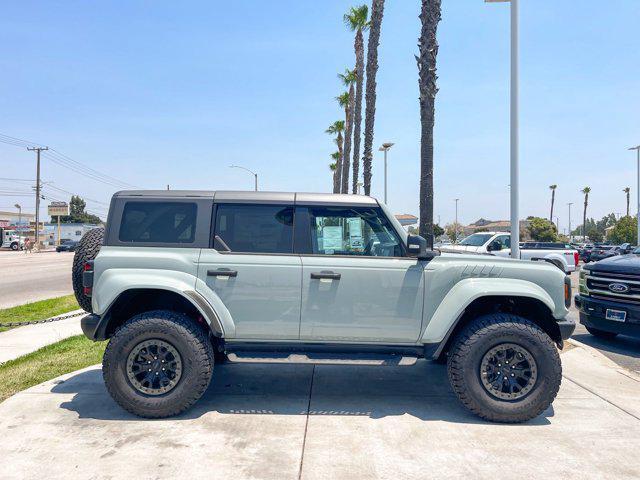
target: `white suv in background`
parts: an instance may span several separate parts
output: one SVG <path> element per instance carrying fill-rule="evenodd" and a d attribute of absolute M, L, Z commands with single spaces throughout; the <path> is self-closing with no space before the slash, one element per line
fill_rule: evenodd
<path fill-rule="evenodd" d="M 579 252 L 568 245 L 549 242 L 525 242 L 520 249 L 520 260 L 546 261 L 553 264 L 568 274 L 576 270 L 579 260 Z M 489 254 L 504 257 L 509 257 L 511 253 L 511 241 L 509 233 L 501 232 L 481 232 L 470 235 L 457 244 L 440 247 L 441 252 L 462 253 Z"/>

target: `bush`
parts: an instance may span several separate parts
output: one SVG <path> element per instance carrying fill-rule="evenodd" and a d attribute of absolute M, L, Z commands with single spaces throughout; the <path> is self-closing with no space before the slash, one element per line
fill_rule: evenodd
<path fill-rule="evenodd" d="M 617 244 L 630 243 L 636 246 L 638 241 L 637 234 L 637 219 L 630 216 L 625 216 L 620 219 L 615 226 L 607 238 L 612 242 Z"/>
<path fill-rule="evenodd" d="M 553 242 L 557 241 L 558 237 L 555 224 L 547 219 L 536 217 L 530 217 L 528 230 L 532 239 L 538 241 Z"/>

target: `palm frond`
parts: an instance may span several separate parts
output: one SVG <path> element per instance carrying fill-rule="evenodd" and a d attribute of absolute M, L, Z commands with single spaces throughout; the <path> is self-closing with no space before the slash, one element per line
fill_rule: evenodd
<path fill-rule="evenodd" d="M 369 28 L 368 13 L 368 6 L 365 4 L 355 7 L 351 7 L 347 13 L 343 17 L 344 22 L 347 27 L 352 31 L 363 30 L 363 31 Z"/>
<path fill-rule="evenodd" d="M 350 70 L 346 67 L 344 74 L 338 74 L 338 77 L 342 82 L 344 86 L 348 87 L 356 83 L 357 77 L 357 72 L 355 68 L 351 70 Z"/>
<path fill-rule="evenodd" d="M 340 159 L 340 153 L 338 150 L 330 155 L 332 159 L 337 161 L 338 160 Z"/>
<path fill-rule="evenodd" d="M 330 134 L 337 134 L 343 131 L 344 131 L 344 120 L 338 120 L 331 124 L 325 131 L 325 133 Z"/>
<path fill-rule="evenodd" d="M 340 107 L 345 108 L 349 103 L 350 97 L 349 92 L 343 92 L 343 93 L 336 97 L 335 98 L 338 102 L 340 106 Z"/>

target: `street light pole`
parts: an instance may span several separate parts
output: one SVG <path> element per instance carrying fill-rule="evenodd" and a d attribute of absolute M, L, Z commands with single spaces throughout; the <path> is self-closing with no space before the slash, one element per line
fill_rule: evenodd
<path fill-rule="evenodd" d="M 13 205 L 18 209 L 18 217 L 19 215 L 18 222 L 18 249 L 20 249 L 21 245 L 21 225 L 22 221 L 21 214 L 21 205 L 17 204 Z"/>
<path fill-rule="evenodd" d="M 568 232 L 570 243 L 572 239 L 571 226 L 571 207 L 573 204 L 573 202 L 567 204 L 569 208 L 569 217 L 568 223 L 569 221 L 568 228 Z"/>
<path fill-rule="evenodd" d="M 637 243 L 640 244 L 640 145 L 635 147 L 629 148 L 629 150 L 635 150 L 637 153 L 637 188 L 636 186 L 637 194 L 637 213 L 636 217 L 637 221 Z"/>
<path fill-rule="evenodd" d="M 519 225 L 519 111 L 519 0 L 485 0 L 486 3 L 510 2 L 511 47 L 510 58 L 511 67 L 510 78 L 510 175 L 511 183 L 510 199 L 511 235 L 511 258 L 519 258 L 519 242 L 520 238 Z"/>
<path fill-rule="evenodd" d="M 458 236 L 458 207 L 459 197 L 453 200 L 455 200 L 455 212 L 454 233 L 454 244 L 457 244 Z"/>
<path fill-rule="evenodd" d="M 387 203 L 387 153 L 390 148 L 394 145 L 394 143 L 386 142 L 387 143 L 383 143 L 379 150 L 380 151 L 384 152 L 384 201 L 386 205 Z"/>
<path fill-rule="evenodd" d="M 252 171 L 245 167 L 236 165 L 230 165 L 229 168 L 238 168 L 246 171 L 250 173 L 254 176 L 254 191 L 258 192 L 258 175 L 257 173 Z"/>

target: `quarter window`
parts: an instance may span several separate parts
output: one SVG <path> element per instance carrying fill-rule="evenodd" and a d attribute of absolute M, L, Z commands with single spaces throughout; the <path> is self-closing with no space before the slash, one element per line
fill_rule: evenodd
<path fill-rule="evenodd" d="M 313 254 L 394 257 L 399 257 L 403 255 L 402 244 L 399 237 L 380 209 L 370 208 L 326 207 L 318 208 L 309 207 L 312 247 Z"/>
<path fill-rule="evenodd" d="M 119 232 L 119 241 L 124 242 L 189 244 L 194 242 L 197 211 L 196 203 L 178 202 L 138 202 L 132 201 L 125 204 L 123 211 Z"/>
<path fill-rule="evenodd" d="M 221 204 L 217 206 L 214 236 L 214 248 L 220 251 L 228 251 L 246 253 L 293 253 L 293 207 L 278 205 L 237 205 Z"/>

